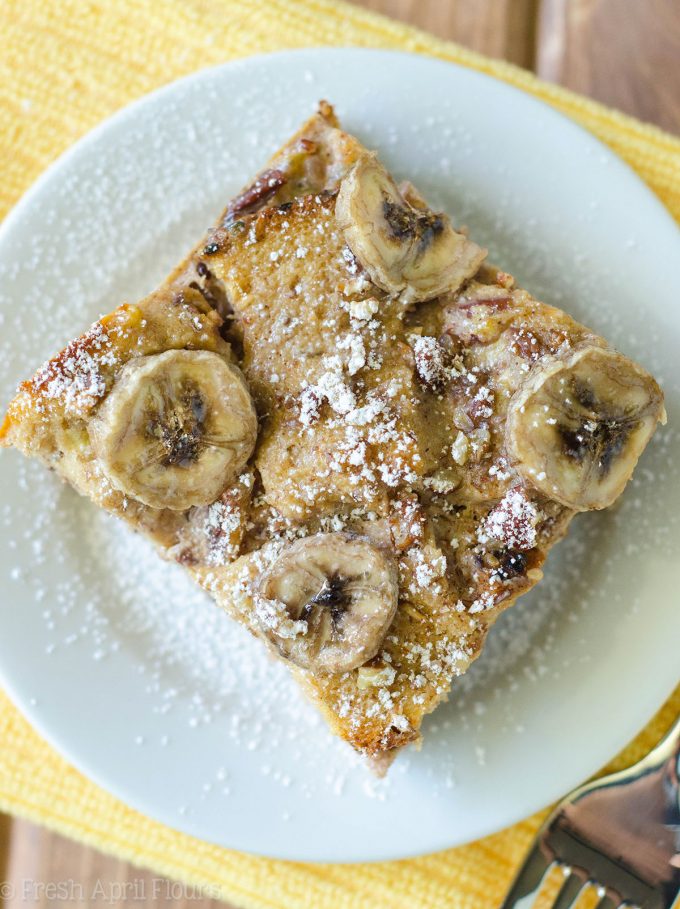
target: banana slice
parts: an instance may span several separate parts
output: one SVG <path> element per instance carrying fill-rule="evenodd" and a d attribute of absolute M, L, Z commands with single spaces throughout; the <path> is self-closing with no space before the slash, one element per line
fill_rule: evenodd
<path fill-rule="evenodd" d="M 307 670 L 323 673 L 343 673 L 362 665 L 377 653 L 397 610 L 398 586 L 395 568 L 388 556 L 365 539 L 346 533 L 320 533 L 296 541 L 283 552 L 262 578 L 256 600 L 256 611 L 264 636 L 284 658 Z"/>
<path fill-rule="evenodd" d="M 379 162 L 375 154 L 366 154 L 360 158 L 341 184 L 336 204 L 336 216 L 351 251 L 368 273 L 375 284 L 392 294 L 402 294 L 410 302 L 426 301 L 447 292 L 454 292 L 476 272 L 486 255 L 485 251 L 454 230 L 447 216 L 410 203 L 400 193 L 395 183 Z"/>
<path fill-rule="evenodd" d="M 631 361 L 614 350 L 597 347 L 587 347 L 575 351 L 564 359 L 556 359 L 536 371 L 516 393 L 510 404 L 506 427 L 507 448 L 519 473 L 548 497 L 572 509 L 583 511 L 608 507 L 622 492 L 658 421 L 665 422 L 662 392 L 653 378 Z"/>
<path fill-rule="evenodd" d="M 90 427 L 93 448 L 112 484 L 127 495 L 152 507 L 181 511 L 214 502 L 242 469 L 253 451 L 257 434 L 257 418 L 248 388 L 240 371 L 210 351 L 171 350 L 161 354 L 135 358 L 124 366 L 113 388 L 104 401 Z"/>

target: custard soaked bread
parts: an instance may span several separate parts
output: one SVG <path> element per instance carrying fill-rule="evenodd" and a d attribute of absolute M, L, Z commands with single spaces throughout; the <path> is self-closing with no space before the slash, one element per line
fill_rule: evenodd
<path fill-rule="evenodd" d="M 452 683 L 478 655 L 496 617 L 539 580 L 547 551 L 565 532 L 575 512 L 608 507 L 622 491 L 664 411 L 662 393 L 652 377 L 564 313 L 536 301 L 506 273 L 485 264 L 485 252 L 428 206 L 409 183 L 398 187 L 374 155 L 340 129 L 328 104 L 320 111 L 285 145 L 250 187 L 232 201 L 219 223 L 157 293 L 108 315 L 20 387 L 2 426 L 2 441 L 43 459 L 79 491 L 153 538 L 165 556 L 183 564 L 221 605 L 287 663 L 336 732 L 383 770 L 401 746 L 419 739 L 422 718 L 446 698 Z"/>

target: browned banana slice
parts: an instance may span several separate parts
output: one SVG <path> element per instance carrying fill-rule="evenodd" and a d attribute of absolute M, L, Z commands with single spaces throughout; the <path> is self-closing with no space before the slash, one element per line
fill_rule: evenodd
<path fill-rule="evenodd" d="M 665 422 L 662 391 L 652 377 L 630 360 L 612 349 L 590 346 L 573 351 L 567 358 L 556 358 L 537 368 L 512 399 L 507 419 L 506 440 L 509 453 L 519 473 L 548 497 L 578 511 L 604 508 L 612 504 L 623 490 L 658 421 Z"/>
<path fill-rule="evenodd" d="M 257 434 L 257 416 L 241 371 L 210 351 L 171 350 L 160 354 L 136 358 L 126 364 L 99 410 L 89 431 L 93 447 L 111 484 L 131 497 L 152 507 L 181 510 L 214 502 L 244 467 L 253 450 Z"/>
<path fill-rule="evenodd" d="M 342 673 L 360 666 L 377 653 L 395 615 L 398 597 L 398 586 L 395 567 L 388 555 L 364 538 L 346 533 L 319 533 L 294 542 L 276 559 L 261 581 L 257 602 L 257 613 L 264 635 L 283 657 L 312 672 Z"/>
<path fill-rule="evenodd" d="M 336 205 L 336 215 L 352 253 L 366 270 L 375 284 L 392 294 L 400 294 L 412 302 L 425 301 L 448 292 L 454 292 L 478 270 L 487 252 L 453 229 L 448 216 L 409 203 L 400 193 L 395 183 L 373 154 L 366 154 L 360 158 L 341 184 Z"/>

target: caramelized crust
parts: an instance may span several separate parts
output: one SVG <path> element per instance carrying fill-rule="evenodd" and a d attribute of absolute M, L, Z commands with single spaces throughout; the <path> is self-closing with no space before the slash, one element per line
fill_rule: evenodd
<path fill-rule="evenodd" d="M 109 482 L 92 450 L 88 426 L 125 364 L 133 358 L 176 349 L 213 351 L 229 362 L 233 361 L 230 345 L 220 336 L 221 318 L 211 308 L 200 293 L 189 288 L 177 292 L 168 287 L 160 289 L 136 304 L 124 304 L 100 320 L 48 362 L 30 379 L 22 383 L 9 406 L 0 430 L 0 444 L 15 447 L 29 456 L 38 458 L 69 482 L 78 492 L 147 534 L 162 547 L 176 545 L 178 532 L 186 525 L 186 516 L 166 509 L 154 509 L 127 497 Z"/>

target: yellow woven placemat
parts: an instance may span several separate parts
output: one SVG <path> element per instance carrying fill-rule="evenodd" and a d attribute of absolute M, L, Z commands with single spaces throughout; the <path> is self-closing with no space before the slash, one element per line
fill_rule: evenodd
<path fill-rule="evenodd" d="M 520 69 L 485 58 L 402 25 L 332 0 L 102 0 L 4 0 L 0 7 L 0 215 L 4 215 L 42 171 L 63 150 L 122 105 L 184 74 L 240 56 L 286 48 L 326 45 L 356 45 L 403 49 L 433 55 L 473 67 L 508 81 L 547 101 L 591 130 L 631 164 L 680 221 L 680 140 L 541 81 Z M 285 909 L 490 909 L 496 905 L 542 817 L 536 816 L 501 833 L 465 847 L 409 861 L 355 866 L 305 865 L 264 860 L 218 848 L 166 828 L 128 808 L 76 772 L 39 737 L 0 692 L 0 808 L 36 820 L 73 837 L 187 883 L 205 887 L 240 906 Z M 680 689 L 615 764 L 624 765 L 652 746 L 680 710 Z"/>

